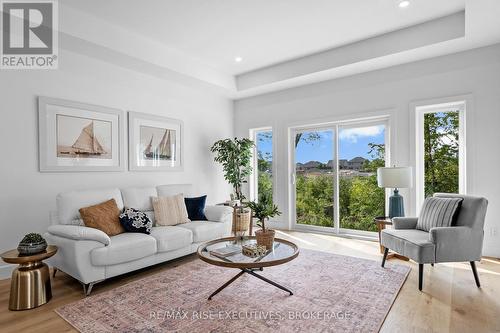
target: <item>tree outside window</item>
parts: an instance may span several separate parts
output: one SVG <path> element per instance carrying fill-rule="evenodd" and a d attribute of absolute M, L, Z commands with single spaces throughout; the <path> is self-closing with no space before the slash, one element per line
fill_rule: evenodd
<path fill-rule="evenodd" d="M 424 141 L 424 189 L 425 197 L 432 196 L 435 192 L 455 193 L 459 193 L 459 111 L 449 111 L 447 112 L 433 112 L 424 114 L 424 123 L 423 127 Z"/>

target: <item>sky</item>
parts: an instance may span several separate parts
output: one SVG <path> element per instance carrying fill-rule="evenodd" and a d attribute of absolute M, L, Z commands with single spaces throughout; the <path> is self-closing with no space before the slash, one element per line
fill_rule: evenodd
<path fill-rule="evenodd" d="M 384 143 L 385 139 L 385 128 L 383 125 L 366 127 L 341 129 L 339 133 L 339 159 L 350 159 L 359 156 L 369 159 L 373 158 L 368 154 L 369 150 L 368 143 Z M 315 131 L 320 137 L 318 141 L 308 142 L 300 141 L 296 149 L 296 162 L 305 163 L 309 161 L 317 161 L 325 163 L 333 159 L 333 131 L 329 130 L 322 130 L 320 131 Z M 271 140 L 257 140 L 257 148 L 264 153 L 272 153 L 272 144 Z M 310 132 L 305 132 L 306 135 Z"/>

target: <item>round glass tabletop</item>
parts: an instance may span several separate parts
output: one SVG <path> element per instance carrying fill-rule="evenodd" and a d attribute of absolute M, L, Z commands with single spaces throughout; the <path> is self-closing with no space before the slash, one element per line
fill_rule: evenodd
<path fill-rule="evenodd" d="M 200 245 L 197 252 L 200 259 L 208 263 L 219 266 L 237 268 L 257 268 L 273 266 L 282 264 L 292 260 L 298 256 L 299 252 L 299 248 L 293 242 L 278 238 L 274 239 L 273 249 L 268 250 L 260 256 L 254 257 L 247 256 L 242 253 L 242 246 L 247 245 L 256 244 L 255 236 L 248 236 L 242 238 L 229 237 L 210 241 Z"/>

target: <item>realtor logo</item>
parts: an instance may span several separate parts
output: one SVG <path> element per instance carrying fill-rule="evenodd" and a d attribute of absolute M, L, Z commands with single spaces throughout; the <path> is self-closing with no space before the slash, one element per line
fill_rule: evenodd
<path fill-rule="evenodd" d="M 57 7 L 57 2 L 52 0 L 26 1 L 1 0 L 2 20 L 2 47 L 0 69 L 57 69 L 58 60 Z"/>

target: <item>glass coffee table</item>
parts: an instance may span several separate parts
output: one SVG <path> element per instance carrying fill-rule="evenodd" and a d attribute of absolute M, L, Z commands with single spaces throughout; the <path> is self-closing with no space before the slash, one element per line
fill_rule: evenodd
<path fill-rule="evenodd" d="M 263 255 L 252 258 L 241 253 L 241 250 L 237 253 L 225 257 L 213 255 L 210 251 L 227 248 L 235 249 L 244 245 L 256 243 L 255 236 L 249 236 L 241 238 L 229 237 L 207 242 L 199 246 L 197 253 L 200 259 L 210 264 L 223 267 L 240 269 L 240 272 L 212 293 L 208 298 L 209 300 L 232 283 L 241 276 L 246 273 L 268 283 L 293 295 L 291 290 L 255 272 L 258 271 L 263 271 L 264 267 L 268 267 L 280 265 L 288 262 L 296 258 L 299 254 L 299 248 L 293 243 L 284 239 L 274 238 L 273 249 L 266 251 Z"/>

